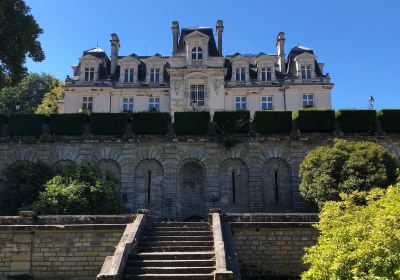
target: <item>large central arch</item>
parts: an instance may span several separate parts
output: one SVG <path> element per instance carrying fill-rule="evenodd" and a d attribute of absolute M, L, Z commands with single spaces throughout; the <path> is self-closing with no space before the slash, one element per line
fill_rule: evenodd
<path fill-rule="evenodd" d="M 191 159 L 183 162 L 179 168 L 178 182 L 179 190 L 178 211 L 180 219 L 186 219 L 190 217 L 203 217 L 205 212 L 204 211 L 204 196 L 205 174 L 205 169 L 203 165 L 200 161 Z"/>

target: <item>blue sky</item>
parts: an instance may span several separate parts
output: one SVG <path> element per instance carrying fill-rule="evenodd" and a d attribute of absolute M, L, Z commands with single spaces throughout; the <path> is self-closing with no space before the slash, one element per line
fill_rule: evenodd
<path fill-rule="evenodd" d="M 367 108 L 369 95 L 375 96 L 375 108 L 400 108 L 400 69 L 399 65 L 400 37 L 400 1 L 396 0 L 373 1 L 369 0 L 291 1 L 249 1 L 237 0 L 223 1 L 155 0 L 151 1 L 113 0 L 26 0 L 27 5 L 32 8 L 32 13 L 44 31 L 40 38 L 47 59 L 39 64 L 27 60 L 27 68 L 33 72 L 47 72 L 64 81 L 66 75 L 71 75 L 71 65 L 76 64 L 83 51 L 98 45 L 110 53 L 110 34 L 116 31 L 121 41 L 120 55 L 125 55 L 133 52 L 140 55 L 151 55 L 157 52 L 164 55 L 170 55 L 172 50 L 171 20 L 179 20 L 180 27 L 205 26 L 215 27 L 216 19 L 224 20 L 224 54 L 241 53 L 276 53 L 275 40 L 277 33 L 281 31 L 286 33 L 286 53 L 298 44 L 313 48 L 319 62 L 325 63 L 325 72 L 329 72 L 335 85 L 332 94 L 334 108 Z"/>

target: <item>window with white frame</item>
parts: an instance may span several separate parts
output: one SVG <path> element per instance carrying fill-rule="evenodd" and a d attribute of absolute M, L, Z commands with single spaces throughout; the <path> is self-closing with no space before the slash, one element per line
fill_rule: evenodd
<path fill-rule="evenodd" d="M 272 72 L 270 67 L 266 67 L 268 68 L 261 68 L 261 80 L 264 81 L 271 81 L 272 79 Z"/>
<path fill-rule="evenodd" d="M 273 110 L 273 97 L 271 96 L 262 96 L 261 99 L 261 109 L 264 110 Z"/>
<path fill-rule="evenodd" d="M 311 94 L 303 94 L 302 97 L 303 108 L 311 108 L 315 107 L 314 98 L 315 97 Z"/>
<path fill-rule="evenodd" d="M 236 96 L 235 99 L 235 109 L 238 110 L 246 110 L 247 108 L 247 97 L 245 96 Z"/>
<path fill-rule="evenodd" d="M 244 67 L 237 67 L 236 70 L 236 81 L 244 81 L 247 79 L 245 78 L 246 72 L 246 68 Z"/>
<path fill-rule="evenodd" d="M 91 112 L 93 108 L 93 97 L 91 96 L 84 96 L 83 98 L 82 96 L 82 101 L 81 108 L 84 109 L 85 109 Z"/>
<path fill-rule="evenodd" d="M 86 67 L 85 70 L 85 81 L 88 82 L 92 82 L 94 79 L 94 67 Z"/>
<path fill-rule="evenodd" d="M 155 83 L 159 83 L 160 81 L 160 69 L 158 68 L 154 68 L 150 69 L 150 82 Z"/>
<path fill-rule="evenodd" d="M 203 58 L 203 52 L 201 47 L 194 47 L 192 50 L 192 60 L 202 60 Z"/>
<path fill-rule="evenodd" d="M 205 102 L 204 101 L 204 85 L 191 85 L 190 90 L 190 106 L 204 106 Z"/>
<path fill-rule="evenodd" d="M 134 101 L 133 97 L 124 97 L 123 99 L 122 108 L 124 112 L 133 112 L 134 102 Z"/>
<path fill-rule="evenodd" d="M 132 68 L 128 68 L 124 69 L 124 82 L 127 83 L 132 83 L 134 79 L 134 69 Z"/>
<path fill-rule="evenodd" d="M 160 111 L 160 98 L 158 97 L 149 97 L 148 101 L 149 107 L 148 106 L 149 110 L 150 111 L 154 111 L 152 110 Z"/>
<path fill-rule="evenodd" d="M 302 65 L 301 68 L 301 75 L 302 79 L 311 79 L 311 65 Z"/>

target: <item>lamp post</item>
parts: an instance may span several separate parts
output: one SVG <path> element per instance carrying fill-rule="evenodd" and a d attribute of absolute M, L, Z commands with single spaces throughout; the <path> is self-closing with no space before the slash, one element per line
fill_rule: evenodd
<path fill-rule="evenodd" d="M 369 102 L 369 109 L 372 110 L 374 109 L 374 101 L 375 101 L 373 97 L 374 96 L 370 96 L 368 100 Z"/>
<path fill-rule="evenodd" d="M 20 106 L 21 106 L 19 102 L 17 102 L 15 106 L 16 111 L 19 112 L 20 108 Z"/>

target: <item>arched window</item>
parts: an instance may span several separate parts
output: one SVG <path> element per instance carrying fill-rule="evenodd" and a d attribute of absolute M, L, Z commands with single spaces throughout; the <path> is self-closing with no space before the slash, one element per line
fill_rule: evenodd
<path fill-rule="evenodd" d="M 202 60 L 203 58 L 203 52 L 201 47 L 194 47 L 192 50 L 192 60 Z"/>

